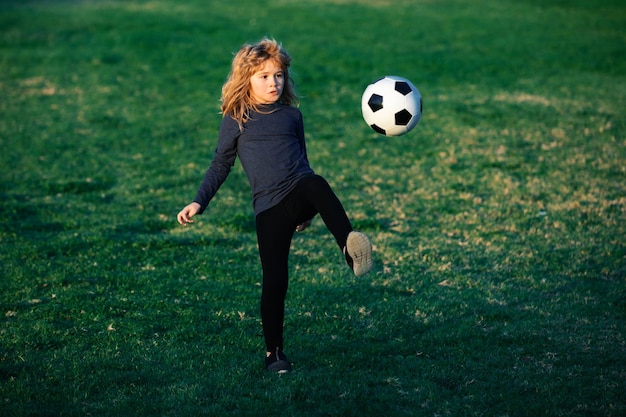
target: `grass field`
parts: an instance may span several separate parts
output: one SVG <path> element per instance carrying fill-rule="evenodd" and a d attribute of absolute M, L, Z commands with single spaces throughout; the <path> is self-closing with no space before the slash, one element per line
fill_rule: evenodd
<path fill-rule="evenodd" d="M 0 416 L 626 416 L 626 4 L 617 0 L 429 0 L 126 1 L 0 1 Z M 267 35 L 280 40 L 293 57 L 293 70 L 307 132 L 309 158 L 315 170 L 329 180 L 358 228 L 374 242 L 376 269 L 364 278 L 354 279 L 320 219 L 293 241 L 285 333 L 287 353 L 294 362 L 295 372 L 281 376 L 265 373 L 259 309 L 260 275 L 248 181 L 238 165 L 205 214 L 190 228 L 179 227 L 174 216 L 194 195 L 216 145 L 220 89 L 238 47 Z M 360 115 L 360 96 L 366 85 L 385 74 L 411 78 L 424 96 L 424 115 L 416 129 L 403 137 L 383 138 L 367 128 Z"/>

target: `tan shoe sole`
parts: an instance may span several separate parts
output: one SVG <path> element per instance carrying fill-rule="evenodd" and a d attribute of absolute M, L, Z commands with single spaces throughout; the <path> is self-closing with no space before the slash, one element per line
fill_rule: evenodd
<path fill-rule="evenodd" d="M 372 251 L 372 246 L 370 241 L 366 235 L 360 232 L 354 231 L 349 233 L 347 240 L 346 247 L 348 255 L 352 258 L 353 264 L 353 271 L 356 276 L 362 276 L 369 272 L 373 268 Z"/>

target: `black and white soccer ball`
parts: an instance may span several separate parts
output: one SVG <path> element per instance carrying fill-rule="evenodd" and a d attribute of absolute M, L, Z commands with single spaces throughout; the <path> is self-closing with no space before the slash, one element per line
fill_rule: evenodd
<path fill-rule="evenodd" d="M 374 131 L 387 136 L 397 136 L 405 134 L 414 128 L 420 120 L 422 112 L 422 97 L 417 88 L 407 79 L 396 76 L 386 76 L 369 85 L 365 90 L 362 96 L 361 106 L 364 120 Z"/>

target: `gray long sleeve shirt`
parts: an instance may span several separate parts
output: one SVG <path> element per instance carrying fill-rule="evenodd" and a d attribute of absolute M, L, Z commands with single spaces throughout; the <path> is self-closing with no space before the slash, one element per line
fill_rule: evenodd
<path fill-rule="evenodd" d="M 262 113 L 252 112 L 241 132 L 236 121 L 230 115 L 223 118 L 220 127 L 218 144 L 211 164 L 205 175 L 194 200 L 201 206 L 200 214 L 204 211 L 229 174 L 237 155 L 248 178 L 252 193 L 254 211 L 256 215 L 278 204 L 296 185 L 301 178 L 314 173 L 309 164 L 306 149 L 302 113 L 296 108 L 276 103 L 261 107 Z"/>

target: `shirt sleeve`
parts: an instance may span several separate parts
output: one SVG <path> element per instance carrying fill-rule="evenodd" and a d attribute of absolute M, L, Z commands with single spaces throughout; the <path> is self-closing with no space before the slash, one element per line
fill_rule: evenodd
<path fill-rule="evenodd" d="M 308 156 L 307 154 L 304 127 L 302 112 L 298 111 L 299 116 L 297 124 L 297 130 L 296 132 L 305 161 L 306 160 L 307 164 L 309 164 Z"/>
<path fill-rule="evenodd" d="M 203 180 L 193 201 L 199 204 L 201 207 L 199 214 L 203 213 L 208 205 L 228 176 L 233 166 L 237 156 L 237 144 L 240 133 L 239 127 L 236 121 L 227 115 L 222 120 L 219 131 L 219 138 L 217 147 L 212 161 L 204 176 Z"/>

